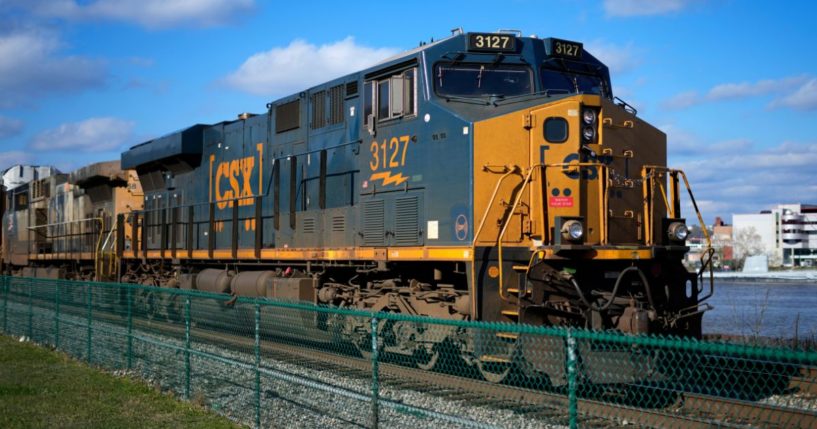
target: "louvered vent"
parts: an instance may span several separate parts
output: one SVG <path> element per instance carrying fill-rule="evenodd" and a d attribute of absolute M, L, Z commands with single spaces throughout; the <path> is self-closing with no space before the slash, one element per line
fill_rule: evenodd
<path fill-rule="evenodd" d="M 345 217 L 343 216 L 333 216 L 332 219 L 332 232 L 344 232 L 345 230 Z"/>
<path fill-rule="evenodd" d="M 384 225 L 385 217 L 384 200 L 366 201 L 363 206 L 363 245 L 384 245 L 385 229 Z"/>
<path fill-rule="evenodd" d="M 320 128 L 326 125 L 326 115 L 325 113 L 326 95 L 325 91 L 319 91 L 311 95 L 311 100 L 310 100 L 312 115 L 311 124 L 311 128 L 314 129 Z"/>
<path fill-rule="evenodd" d="M 358 91 L 358 82 L 356 81 L 351 81 L 353 82 L 348 82 L 346 85 L 346 97 L 349 97 L 357 95 Z"/>
<path fill-rule="evenodd" d="M 315 218 L 304 218 L 303 221 L 303 232 L 306 233 L 315 233 L 316 229 L 316 223 Z"/>
<path fill-rule="evenodd" d="M 275 127 L 276 133 L 281 133 L 290 130 L 299 128 L 300 124 L 300 98 L 292 101 L 276 106 L 276 116 L 275 120 L 276 122 Z"/>
<path fill-rule="evenodd" d="M 419 200 L 417 196 L 401 198 L 395 199 L 395 244 L 400 245 L 416 245 L 419 241 Z"/>
<path fill-rule="evenodd" d="M 343 85 L 339 85 L 334 87 L 330 88 L 330 115 L 329 124 L 335 124 L 343 122 L 344 117 L 343 112 Z"/>

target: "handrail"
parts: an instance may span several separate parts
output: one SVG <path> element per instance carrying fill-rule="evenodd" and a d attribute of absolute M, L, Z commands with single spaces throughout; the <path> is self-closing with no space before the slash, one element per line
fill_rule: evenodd
<path fill-rule="evenodd" d="M 513 205 L 505 222 L 504 223 L 497 240 L 498 252 L 498 260 L 499 274 L 498 278 L 499 282 L 498 288 L 500 299 L 507 302 L 508 300 L 504 293 L 503 273 L 502 240 L 510 223 L 508 220 L 513 217 L 513 215 L 521 199 L 533 173 L 537 168 L 541 168 L 543 164 L 537 164 L 528 168 L 528 172 L 523 181 L 522 186 L 518 193 Z"/>
<path fill-rule="evenodd" d="M 714 295 L 714 271 L 712 261 L 715 251 L 712 247 L 711 238 L 705 224 L 693 194 L 688 180 L 684 172 L 679 169 L 674 169 L 663 166 L 645 165 L 642 169 L 642 178 L 645 182 L 645 190 L 647 179 L 654 187 L 655 176 L 652 172 L 662 171 L 668 173 L 674 177 L 680 176 L 682 178 L 691 202 L 695 211 L 701 229 L 706 241 L 706 248 L 704 251 L 705 261 L 702 256 L 702 265 L 697 274 L 700 283 L 703 283 L 703 276 L 708 267 L 709 275 L 710 289 L 709 293 L 698 300 L 703 301 Z M 675 211 L 674 207 L 670 206 L 666 195 L 664 195 L 664 200 L 667 210 L 674 216 L 678 215 Z M 673 182 L 673 203 L 677 202 L 679 198 L 678 191 Z M 652 209 L 654 204 L 650 204 L 650 214 L 645 223 L 647 225 L 652 225 Z M 652 240 L 652 229 L 648 226 L 648 232 L 646 244 L 651 244 Z M 645 198 L 645 205 L 649 204 Z M 645 217 L 647 215 L 645 206 Z M 660 184 L 663 194 L 663 188 Z M 702 289 L 702 284 L 699 289 Z"/>
<path fill-rule="evenodd" d="M 533 174 L 536 170 L 541 169 L 546 172 L 546 168 L 563 167 L 568 167 L 581 169 L 583 167 L 594 167 L 601 168 L 604 172 L 603 179 L 599 179 L 599 198 L 606 195 L 607 165 L 595 162 L 579 162 L 577 163 L 537 164 L 532 165 L 529 169 L 522 183 L 522 187 L 519 191 L 513 205 L 509 211 L 509 218 L 512 217 L 522 198 L 525 193 L 525 189 L 531 181 Z M 506 220 L 503 225 L 497 240 L 499 275 L 498 277 L 499 283 L 498 287 L 500 299 L 507 302 L 508 298 L 504 295 L 503 256 L 502 241 L 510 223 Z M 606 222 L 602 220 L 602 242 L 606 242 Z M 481 224 L 485 222 L 490 205 L 486 209 L 486 213 L 483 218 Z M 600 204 L 600 211 L 606 210 L 606 204 Z M 529 261 L 528 269 L 530 269 L 533 257 Z M 603 211 L 601 219 L 606 219 Z M 543 185 L 547 182 L 543 179 Z"/>
<path fill-rule="evenodd" d="M 95 217 L 93 218 L 88 218 L 42 225 L 29 226 L 27 229 L 34 230 L 39 228 L 66 225 L 85 222 L 98 222 L 100 227 L 99 231 L 97 234 L 97 243 L 94 250 L 94 262 L 95 280 L 100 281 L 101 280 L 97 269 L 99 261 L 100 246 L 102 242 L 102 237 L 104 230 L 104 219 L 100 217 Z M 91 232 L 92 233 L 82 233 L 68 237 L 93 235 L 95 233 Z M 46 234 L 47 239 L 49 238 Z"/>
<path fill-rule="evenodd" d="M 479 226 L 476 231 L 474 235 L 474 241 L 473 245 L 476 246 L 477 239 L 481 232 L 483 228 L 489 212 L 494 200 L 495 200 L 497 194 L 502 183 L 507 177 L 516 172 L 520 169 L 517 165 L 509 166 L 503 166 L 505 169 L 503 176 L 499 178 L 493 192 L 491 197 L 487 205 L 481 221 Z M 483 168 L 485 171 L 489 166 L 485 165 Z"/>
<path fill-rule="evenodd" d="M 707 248 L 711 247 L 711 239 L 705 225 L 704 221 L 697 204 L 685 173 L 679 169 L 673 169 L 665 166 L 647 165 L 642 166 L 642 179 L 646 185 L 648 180 L 652 185 L 655 180 L 655 176 L 649 171 L 661 171 L 669 173 L 672 175 L 680 175 L 684 182 L 686 188 L 689 195 L 698 220 L 707 243 Z M 664 193 L 664 203 L 668 211 L 674 215 L 674 210 L 669 204 L 667 196 Z M 645 224 L 651 225 L 653 216 L 647 217 L 647 213 L 645 213 L 646 220 Z M 675 191 L 676 195 L 673 195 L 673 200 L 678 200 L 677 189 Z M 663 194 L 663 186 L 659 185 Z M 650 240 L 645 244 L 651 244 Z M 645 198 L 645 204 L 647 203 Z"/>

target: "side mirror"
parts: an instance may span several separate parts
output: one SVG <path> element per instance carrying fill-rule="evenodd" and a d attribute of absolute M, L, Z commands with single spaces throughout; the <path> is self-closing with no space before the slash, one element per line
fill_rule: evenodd
<path fill-rule="evenodd" d="M 372 113 L 367 116 L 367 127 L 368 131 L 371 136 L 375 136 L 376 135 L 375 122 L 375 115 Z"/>

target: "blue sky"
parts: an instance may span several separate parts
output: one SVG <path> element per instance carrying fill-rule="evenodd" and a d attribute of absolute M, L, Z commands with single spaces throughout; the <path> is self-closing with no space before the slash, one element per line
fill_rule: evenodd
<path fill-rule="evenodd" d="M 812 17 L 817 16 L 817 3 L 809 1 L 773 2 L 726 0 L 424 1 L 402 2 L 279 2 L 251 0 L 0 0 L 0 169 L 18 162 L 54 165 L 66 172 L 93 161 L 115 159 L 129 146 L 195 123 L 212 123 L 234 118 L 240 112 L 264 112 L 266 102 L 365 66 L 401 50 L 417 47 L 418 42 L 446 36 L 452 28 L 463 27 L 465 31 L 521 30 L 525 35 L 551 36 L 583 42 L 586 49 L 610 65 L 614 93 L 637 108 L 640 116 L 668 133 L 670 164 L 686 170 L 708 222 L 717 215 L 729 219 L 732 213 L 755 212 L 788 202 L 817 203 L 817 138 L 812 130 L 817 121 L 817 31 Z"/>

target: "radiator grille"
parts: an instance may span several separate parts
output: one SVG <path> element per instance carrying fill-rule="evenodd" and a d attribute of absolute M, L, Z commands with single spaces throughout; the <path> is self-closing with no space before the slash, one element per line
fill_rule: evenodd
<path fill-rule="evenodd" d="M 311 100 L 310 100 L 312 116 L 311 128 L 314 129 L 320 128 L 326 125 L 326 115 L 325 110 L 326 106 L 326 96 L 325 91 L 319 91 L 311 95 Z"/>
<path fill-rule="evenodd" d="M 363 206 L 363 245 L 384 245 L 385 229 L 384 225 L 385 217 L 384 200 L 366 201 Z"/>
<path fill-rule="evenodd" d="M 358 91 L 358 82 L 356 81 L 351 81 L 353 82 L 348 82 L 346 85 L 346 97 L 349 97 L 357 95 Z"/>
<path fill-rule="evenodd" d="M 330 88 L 330 112 L 329 125 L 336 124 L 343 122 L 344 117 L 343 106 L 343 86 L 339 85 L 334 87 Z"/>
<path fill-rule="evenodd" d="M 400 245 L 416 245 L 419 241 L 419 200 L 417 196 L 401 198 L 395 199 L 395 244 Z"/>
<path fill-rule="evenodd" d="M 280 133 L 299 128 L 300 124 L 300 99 L 296 99 L 296 100 L 276 106 L 276 123 L 275 127 L 276 133 Z"/>

